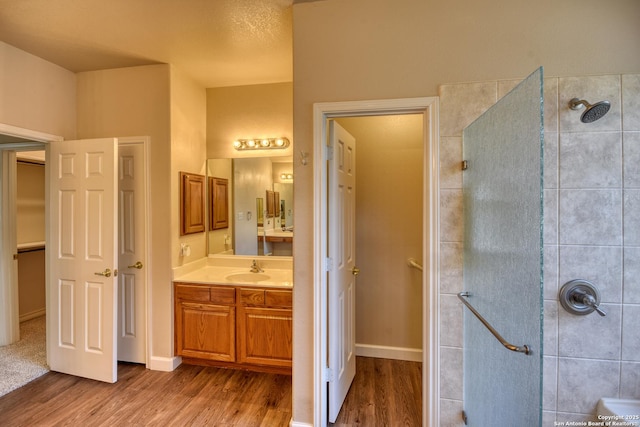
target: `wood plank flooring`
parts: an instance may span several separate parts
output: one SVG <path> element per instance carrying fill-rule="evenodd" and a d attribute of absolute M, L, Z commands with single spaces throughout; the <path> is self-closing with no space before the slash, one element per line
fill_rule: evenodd
<path fill-rule="evenodd" d="M 287 427 L 291 419 L 291 376 L 181 364 L 174 372 L 150 371 L 140 365 L 121 363 L 118 369 L 119 381 L 113 385 L 52 372 L 0 398 L 0 427 L 33 426 L 210 426 Z M 334 427 L 364 426 L 368 427 L 401 426 L 417 427 L 421 425 L 422 396 L 421 391 L 422 363 L 358 357 L 356 376 Z"/>
<path fill-rule="evenodd" d="M 187 365 L 182 365 L 173 372 L 150 371 L 140 365 L 120 363 L 118 369 L 119 381 L 113 385 L 52 372 L 0 398 L 0 426 L 204 426 L 258 426 L 273 427 L 288 426 L 291 419 L 291 376 Z"/>
<path fill-rule="evenodd" d="M 395 427 L 399 426 L 416 427 L 422 426 L 422 364 L 418 362 L 413 362 L 373 358 L 356 357 L 356 375 L 341 410 L 335 423 L 330 425 L 336 427 L 370 426 L 381 427 Z"/>

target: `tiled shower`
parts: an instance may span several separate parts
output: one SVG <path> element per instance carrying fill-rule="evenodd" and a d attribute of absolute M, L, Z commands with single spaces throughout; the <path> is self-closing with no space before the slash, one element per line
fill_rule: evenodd
<path fill-rule="evenodd" d="M 543 425 L 553 425 L 553 421 L 593 421 L 599 397 L 640 398 L 640 74 L 544 78 L 544 126 L 545 130 L 544 195 L 544 310 Z M 462 208 L 462 130 L 517 84 L 519 79 L 475 83 L 447 84 L 440 86 L 440 196 L 441 200 L 440 331 L 440 417 L 442 426 L 464 426 L 460 415 L 463 408 L 463 311 L 456 294 L 462 290 Z M 560 306 L 557 296 L 559 288 L 566 282 L 577 278 L 589 280 L 599 287 L 606 318 L 593 313 L 586 316 L 571 315 Z M 611 110 L 601 119 L 588 125 L 580 121 L 581 112 L 568 109 L 569 101 L 576 97 L 594 103 L 605 99 L 611 102 Z"/>

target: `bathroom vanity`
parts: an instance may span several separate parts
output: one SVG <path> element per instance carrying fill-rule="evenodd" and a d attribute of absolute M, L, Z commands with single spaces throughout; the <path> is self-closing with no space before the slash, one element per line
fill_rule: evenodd
<path fill-rule="evenodd" d="M 183 358 L 183 363 L 208 365 L 242 369 L 290 374 L 292 363 L 292 290 L 291 271 L 284 269 L 269 269 L 253 272 L 247 267 L 241 269 L 233 267 L 205 266 L 174 278 L 175 354 Z"/>

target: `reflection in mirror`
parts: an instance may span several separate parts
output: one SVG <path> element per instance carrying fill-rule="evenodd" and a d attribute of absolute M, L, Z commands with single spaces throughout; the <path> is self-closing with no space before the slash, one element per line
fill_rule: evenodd
<path fill-rule="evenodd" d="M 280 198 L 280 210 L 281 226 L 293 229 L 293 179 L 289 179 L 290 182 L 280 182 L 274 183 L 274 191 L 279 192 Z"/>
<path fill-rule="evenodd" d="M 228 180 L 229 209 L 228 227 L 223 229 L 210 230 L 208 234 L 208 254 L 267 255 L 292 256 L 293 226 L 293 178 L 292 173 L 293 165 L 291 157 L 259 158 L 211 159 L 207 160 L 207 176 Z M 213 209 L 213 200 L 208 200 L 207 209 Z M 270 216 L 267 212 L 271 204 Z"/>
<path fill-rule="evenodd" d="M 264 216 L 264 208 L 263 199 L 261 198 L 256 198 L 256 202 L 257 222 L 257 226 L 259 227 L 263 226 Z"/>

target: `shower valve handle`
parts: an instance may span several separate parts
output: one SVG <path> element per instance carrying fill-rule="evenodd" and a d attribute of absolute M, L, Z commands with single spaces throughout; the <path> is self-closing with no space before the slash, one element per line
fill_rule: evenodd
<path fill-rule="evenodd" d="M 581 315 L 586 315 L 595 311 L 601 316 L 606 316 L 606 312 L 599 307 L 600 301 L 600 294 L 596 286 L 592 283 L 583 279 L 576 279 L 568 282 L 563 285 L 559 293 L 559 300 L 563 308 L 572 314 Z"/>
<path fill-rule="evenodd" d="M 576 302 L 581 303 L 592 308 L 601 316 L 606 316 L 606 312 L 600 308 L 598 304 L 593 296 L 581 290 L 574 290 L 572 297 Z"/>

